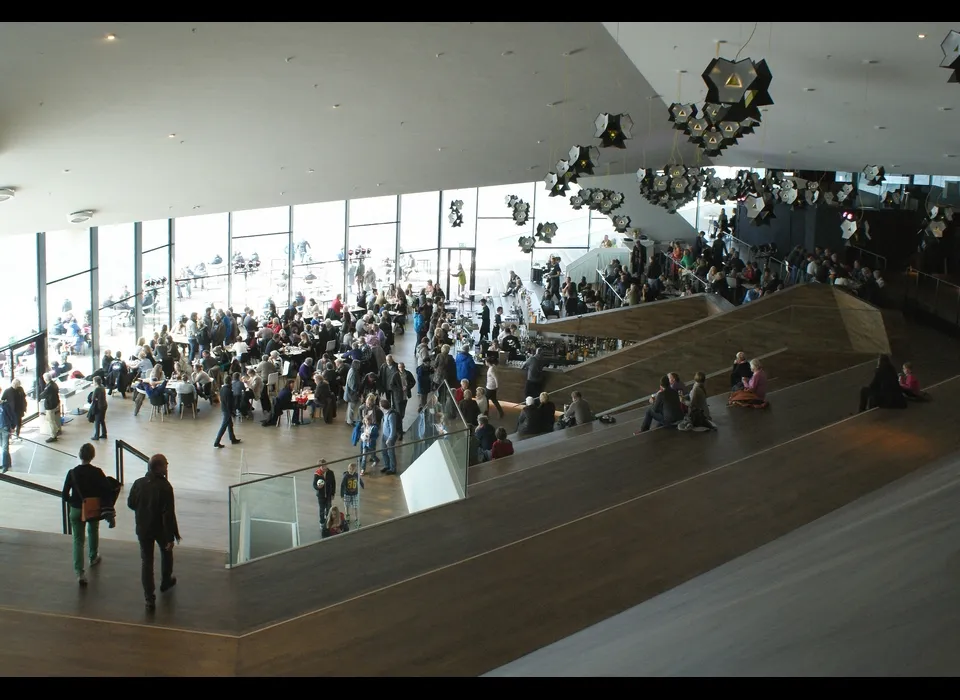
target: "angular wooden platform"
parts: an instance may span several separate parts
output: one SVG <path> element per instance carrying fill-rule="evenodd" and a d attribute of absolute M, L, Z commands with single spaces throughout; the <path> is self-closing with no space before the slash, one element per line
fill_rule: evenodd
<path fill-rule="evenodd" d="M 180 585 L 162 599 L 154 617 L 143 612 L 135 545 L 121 542 L 104 543 L 104 560 L 84 592 L 72 580 L 68 539 L 58 537 L 0 531 L 0 567 L 21 573 L 18 584 L 0 588 L 0 630 L 19 643 L 0 650 L 0 671 L 10 675 L 244 675 L 355 675 L 479 674 L 626 608 L 845 503 L 958 446 L 960 436 L 945 426 L 958 417 L 948 403 L 917 405 L 904 412 L 871 412 L 809 435 L 855 410 L 853 390 L 865 380 L 861 367 L 824 385 L 813 382 L 784 390 L 770 412 L 714 410 L 721 432 L 688 435 L 666 430 L 605 440 L 591 449 L 591 460 L 561 458 L 478 486 L 469 500 L 228 571 L 208 553 L 177 550 Z M 94 660 L 81 650 L 92 637 L 100 644 Z M 948 395 L 957 389 L 955 380 L 931 391 Z"/>

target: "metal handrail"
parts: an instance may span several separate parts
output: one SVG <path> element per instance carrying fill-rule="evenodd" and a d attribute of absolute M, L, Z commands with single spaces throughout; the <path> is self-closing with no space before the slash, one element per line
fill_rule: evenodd
<path fill-rule="evenodd" d="M 134 456 L 141 460 L 145 463 L 149 463 L 150 458 L 146 455 L 122 440 L 115 440 L 115 477 L 121 485 L 125 484 L 124 452 L 129 452 Z"/>
<path fill-rule="evenodd" d="M 596 271 L 600 280 L 603 282 L 610 291 L 619 301 L 622 306 L 624 298 L 619 295 L 613 287 L 606 279 L 602 271 L 598 269 Z"/>
<path fill-rule="evenodd" d="M 679 263 L 672 259 L 668 253 L 664 251 L 659 253 L 670 266 L 670 272 L 671 276 L 676 270 L 678 278 L 690 276 L 703 287 L 704 293 L 709 292 L 710 286 L 708 282 L 702 278 L 696 275 L 694 271 L 684 267 Z"/>
<path fill-rule="evenodd" d="M 885 270 L 887 269 L 887 259 L 886 257 L 856 245 L 852 245 L 848 247 L 850 247 L 858 250 L 873 256 L 879 261 L 882 261 L 883 266 L 882 269 Z"/>
<path fill-rule="evenodd" d="M 76 459 L 76 455 L 72 454 L 51 446 L 47 444 L 41 443 L 31 440 L 28 438 L 21 437 L 21 441 L 33 444 L 38 447 L 40 447 L 54 451 L 64 455 L 72 459 Z"/>
<path fill-rule="evenodd" d="M 63 498 L 62 492 L 52 488 L 21 479 L 7 474 L 0 474 L 0 481 L 5 482 L 18 487 L 23 488 L 55 497 L 61 502 L 62 528 L 62 532 L 66 535 L 72 534 L 72 529 L 68 515 L 68 504 Z"/>

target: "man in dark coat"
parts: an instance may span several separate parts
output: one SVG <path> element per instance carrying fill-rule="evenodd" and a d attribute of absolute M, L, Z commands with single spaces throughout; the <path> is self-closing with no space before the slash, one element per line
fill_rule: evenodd
<path fill-rule="evenodd" d="M 236 408 L 233 390 L 230 382 L 225 382 L 221 387 L 219 393 L 220 405 L 222 417 L 222 421 L 214 443 L 214 447 L 219 448 L 225 447 L 221 442 L 224 433 L 228 433 L 231 444 L 238 444 L 242 441 L 236 438 L 234 431 L 233 418 Z"/>
<path fill-rule="evenodd" d="M 181 542 L 175 511 L 174 491 L 167 478 L 168 462 L 163 454 L 155 454 L 149 460 L 147 474 L 134 482 L 128 496 L 128 507 L 135 512 L 136 534 L 140 545 L 141 559 L 141 576 L 147 610 L 155 609 L 154 547 L 159 546 L 161 553 L 161 594 L 176 586 L 177 580 L 173 575 L 173 552 L 174 542 Z"/>

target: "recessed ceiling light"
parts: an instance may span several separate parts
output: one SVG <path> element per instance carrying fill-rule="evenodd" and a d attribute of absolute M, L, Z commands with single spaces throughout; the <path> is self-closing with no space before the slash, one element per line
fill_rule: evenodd
<path fill-rule="evenodd" d="M 289 63 L 295 59 L 295 57 L 294 56 L 290 56 L 285 58 L 285 62 L 288 63 Z"/>
<path fill-rule="evenodd" d="M 61 171 L 65 174 L 67 174 L 71 172 L 70 169 L 64 169 Z"/>
<path fill-rule="evenodd" d="M 938 110 L 941 111 L 945 112 L 952 111 L 953 108 L 952 107 L 948 107 L 944 106 L 946 107 L 939 107 Z"/>
<path fill-rule="evenodd" d="M 436 58 L 439 58 L 444 55 L 443 52 L 440 52 L 436 53 Z"/>
<path fill-rule="evenodd" d="M 879 64 L 879 60 L 871 59 L 865 59 L 861 62 L 865 65 L 874 65 Z"/>
<path fill-rule="evenodd" d="M 887 128 L 884 126 L 880 125 L 876 125 L 873 127 L 877 130 L 884 130 Z"/>
<path fill-rule="evenodd" d="M 382 183 L 377 183 L 377 187 L 381 187 L 382 185 Z"/>
<path fill-rule="evenodd" d="M 115 34 L 110 33 L 104 36 L 106 41 L 115 41 L 117 37 L 116 36 Z"/>
<path fill-rule="evenodd" d="M 514 53 L 512 50 L 502 51 L 501 56 L 507 57 L 506 56 L 514 55 L 512 54 Z"/>
<path fill-rule="evenodd" d="M 316 171 L 312 168 L 307 170 L 307 174 L 312 174 Z"/>
<path fill-rule="evenodd" d="M 803 91 L 808 92 L 812 92 L 816 91 L 816 88 L 810 87 L 807 87 L 803 88 Z"/>
<path fill-rule="evenodd" d="M 332 107 L 333 109 L 337 109 L 340 108 L 341 105 L 339 104 L 333 104 Z"/>
<path fill-rule="evenodd" d="M 833 140 L 825 140 L 824 143 L 827 144 L 833 144 L 836 142 Z"/>
<path fill-rule="evenodd" d="M 176 137 L 176 134 L 174 133 L 170 133 L 169 135 L 168 133 L 168 138 L 172 139 Z"/>
<path fill-rule="evenodd" d="M 192 208 L 195 210 L 197 210 L 201 208 L 201 205 L 194 205 Z"/>
<path fill-rule="evenodd" d="M 443 151 L 443 147 L 438 147 L 437 150 L 439 152 Z"/>
<path fill-rule="evenodd" d="M 73 212 L 67 216 L 68 220 L 71 224 L 80 224 L 89 221 L 94 215 L 94 210 L 83 210 L 81 211 Z"/>
<path fill-rule="evenodd" d="M 282 196 L 286 195 L 285 194 L 285 191 L 281 191 L 280 194 Z"/>
<path fill-rule="evenodd" d="M 955 158 L 958 156 L 955 154 L 944 154 L 944 157 L 947 158 Z"/>
<path fill-rule="evenodd" d="M 901 167 L 900 164 L 893 163 L 895 164 L 891 164 L 891 168 L 897 168 Z"/>
<path fill-rule="evenodd" d="M 533 165 L 528 167 L 528 170 L 532 171 L 537 169 L 540 167 L 537 165 Z"/>
<path fill-rule="evenodd" d="M 537 140 L 537 143 L 538 145 L 543 143 L 543 140 Z"/>
<path fill-rule="evenodd" d="M 15 190 L 12 188 L 0 188 L 0 202 L 6 201 L 15 197 Z"/>
<path fill-rule="evenodd" d="M 793 155 L 799 153 L 795 150 L 792 150 L 788 151 L 788 154 Z"/>
<path fill-rule="evenodd" d="M 918 35 L 918 39 L 925 39 L 926 37 L 926 35 L 922 33 L 921 33 L 919 34 Z"/>

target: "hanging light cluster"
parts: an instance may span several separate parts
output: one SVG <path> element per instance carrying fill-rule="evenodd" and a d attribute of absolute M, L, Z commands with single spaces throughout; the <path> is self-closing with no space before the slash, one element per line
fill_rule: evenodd
<path fill-rule="evenodd" d="M 876 186 L 883 182 L 885 178 L 885 170 L 883 166 L 869 165 L 862 170 L 861 176 L 867 186 Z"/>
<path fill-rule="evenodd" d="M 960 72 L 960 32 L 951 30 L 941 44 L 941 48 L 944 56 L 940 64 L 940 66 L 952 72 L 947 82 L 954 83 L 960 82 L 957 77 Z"/>
<path fill-rule="evenodd" d="M 662 207 L 671 213 L 675 213 L 682 206 L 694 200 L 708 177 L 707 171 L 703 169 L 674 164 L 668 164 L 661 170 L 645 169 L 641 168 L 637 173 L 641 195 L 651 203 Z"/>
<path fill-rule="evenodd" d="M 505 202 L 508 208 L 512 209 L 512 216 L 515 224 L 521 227 L 525 226 L 529 218 L 530 208 L 529 204 L 514 195 L 509 195 L 505 198 Z"/>
<path fill-rule="evenodd" d="M 740 137 L 754 133 L 762 118 L 760 108 L 774 104 L 769 92 L 772 76 L 765 60 L 754 63 L 751 59 L 732 61 L 722 58 L 714 58 L 701 75 L 708 89 L 705 101 L 699 108 L 696 104 L 674 103 L 670 106 L 668 120 L 674 124 L 674 128 L 682 132 L 708 156 L 718 156 L 727 148 L 738 143 Z"/>
<path fill-rule="evenodd" d="M 933 237 L 938 239 L 942 238 L 949 224 L 953 222 L 955 213 L 953 207 L 932 206 L 925 220 L 925 233 Z"/>
<path fill-rule="evenodd" d="M 463 204 L 463 200 L 455 200 L 450 203 L 450 210 L 448 216 L 448 220 L 451 226 L 455 228 L 463 226 L 463 217 L 462 212 Z"/>

